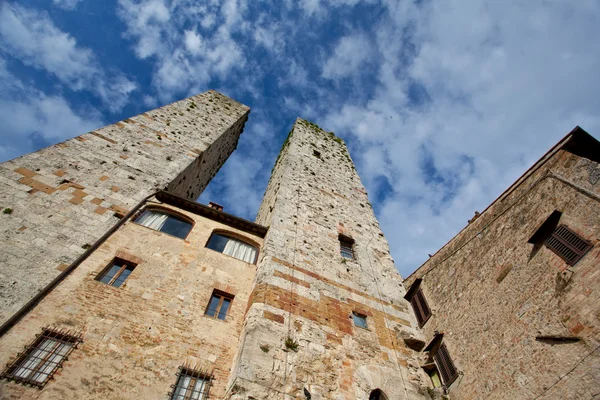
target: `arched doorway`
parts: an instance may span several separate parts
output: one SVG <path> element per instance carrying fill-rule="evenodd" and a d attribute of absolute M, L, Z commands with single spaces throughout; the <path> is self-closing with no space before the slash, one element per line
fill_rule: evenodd
<path fill-rule="evenodd" d="M 375 389 L 377 390 L 373 390 L 369 396 L 369 400 L 388 400 L 387 396 L 379 389 Z"/>

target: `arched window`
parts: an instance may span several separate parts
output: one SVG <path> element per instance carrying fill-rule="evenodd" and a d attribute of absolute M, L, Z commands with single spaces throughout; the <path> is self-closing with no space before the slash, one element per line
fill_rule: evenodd
<path fill-rule="evenodd" d="M 213 232 L 206 246 L 208 248 L 217 251 L 235 258 L 239 260 L 254 264 L 257 258 L 258 252 L 257 248 L 253 245 L 236 238 L 220 233 L 215 233 Z"/>
<path fill-rule="evenodd" d="M 387 396 L 379 389 L 375 389 L 377 390 L 372 391 L 369 397 L 369 400 L 387 400 Z"/>
<path fill-rule="evenodd" d="M 180 217 L 162 210 L 154 209 L 147 209 L 136 218 L 134 222 L 143 226 L 183 239 L 187 237 L 192 228 L 192 223 L 189 222 Z"/>

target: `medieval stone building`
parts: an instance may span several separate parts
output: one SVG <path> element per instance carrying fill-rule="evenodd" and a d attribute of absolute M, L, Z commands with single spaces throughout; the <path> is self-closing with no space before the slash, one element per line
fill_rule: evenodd
<path fill-rule="evenodd" d="M 0 363 L 6 365 L 0 379 L 0 399 L 432 399 L 447 395 L 459 399 L 507 398 L 522 399 L 587 398 L 598 393 L 598 298 L 598 175 L 598 143 L 584 132 L 576 129 L 455 238 L 411 276 L 406 287 L 395 268 L 385 240 L 343 140 L 305 120 L 297 119 L 278 157 L 255 223 L 230 215 L 216 204 L 203 205 L 193 202 L 235 148 L 250 109 L 212 91 L 145 113 L 1 165 L 2 231 Z M 567 254 L 554 238 L 575 253 Z"/>

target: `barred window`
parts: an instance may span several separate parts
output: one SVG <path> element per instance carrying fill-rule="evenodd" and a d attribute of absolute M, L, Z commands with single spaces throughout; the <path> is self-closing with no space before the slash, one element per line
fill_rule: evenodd
<path fill-rule="evenodd" d="M 445 387 L 449 386 L 455 381 L 458 376 L 458 371 L 455 366 L 450 356 L 445 343 L 442 342 L 439 347 L 434 356 L 434 360 L 442 377 L 442 381 Z"/>
<path fill-rule="evenodd" d="M 552 251 L 564 260 L 570 265 L 574 265 L 592 248 L 592 244 L 588 241 L 582 238 L 564 225 L 560 225 L 556 229 L 545 241 L 545 245 Z"/>
<path fill-rule="evenodd" d="M 19 354 L 18 358 L 2 373 L 1 377 L 10 380 L 39 387 L 43 387 L 67 358 L 70 353 L 82 340 L 80 334 L 74 334 L 68 331 L 47 328 L 43 330 L 42 334 L 36 335 L 36 339 L 29 345 L 23 353 Z"/>
<path fill-rule="evenodd" d="M 340 253 L 343 258 L 352 260 L 353 258 L 354 260 L 354 249 L 353 251 L 354 240 L 351 238 L 340 234 L 339 236 L 340 248 Z"/>
<path fill-rule="evenodd" d="M 417 278 L 405 296 L 405 298 L 410 302 L 416 316 L 419 326 L 419 327 L 423 327 L 428 320 L 432 314 L 424 295 L 421 287 L 420 287 L 422 280 Z"/>
<path fill-rule="evenodd" d="M 217 319 L 225 320 L 232 301 L 233 300 L 233 296 L 224 292 L 219 291 L 215 289 L 212 295 L 206 310 L 205 314 L 209 316 L 219 318 Z"/>
<path fill-rule="evenodd" d="M 117 258 L 115 258 L 96 279 L 106 284 L 116 287 L 120 287 L 124 283 L 127 278 L 133 271 L 137 265 L 137 264 Z"/>
<path fill-rule="evenodd" d="M 178 378 L 176 383 L 173 387 L 174 389 L 170 396 L 170 400 L 199 400 L 208 399 L 208 395 L 212 380 L 212 374 L 207 374 L 202 371 L 183 366 L 179 368 Z"/>

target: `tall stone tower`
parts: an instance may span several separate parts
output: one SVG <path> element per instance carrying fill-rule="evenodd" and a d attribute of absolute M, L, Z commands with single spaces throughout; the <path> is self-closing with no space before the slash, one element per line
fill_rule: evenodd
<path fill-rule="evenodd" d="M 273 170 L 256 222 L 269 228 L 259 260 L 255 284 L 249 303 L 238 353 L 231 372 L 229 398 L 301 398 L 324 399 L 377 398 L 377 388 L 393 399 L 420 399 L 418 374 L 414 363 L 408 362 L 413 354 L 398 337 L 402 335 L 419 335 L 410 327 L 415 325 L 408 303 L 403 299 L 405 291 L 389 252 L 388 244 L 380 228 L 344 142 L 334 135 L 305 120 L 298 119 L 284 144 Z"/>
<path fill-rule="evenodd" d="M 174 194 L 192 200 L 196 199 L 235 148 L 249 113 L 249 108 L 214 91 L 209 91 L 99 129 L 39 151 L 2 163 L 0 167 L 0 205 L 3 210 L 1 227 L 2 239 L 0 247 L 0 322 L 4 322 L 108 230 L 121 216 L 147 196 L 159 189 L 165 189 Z"/>

